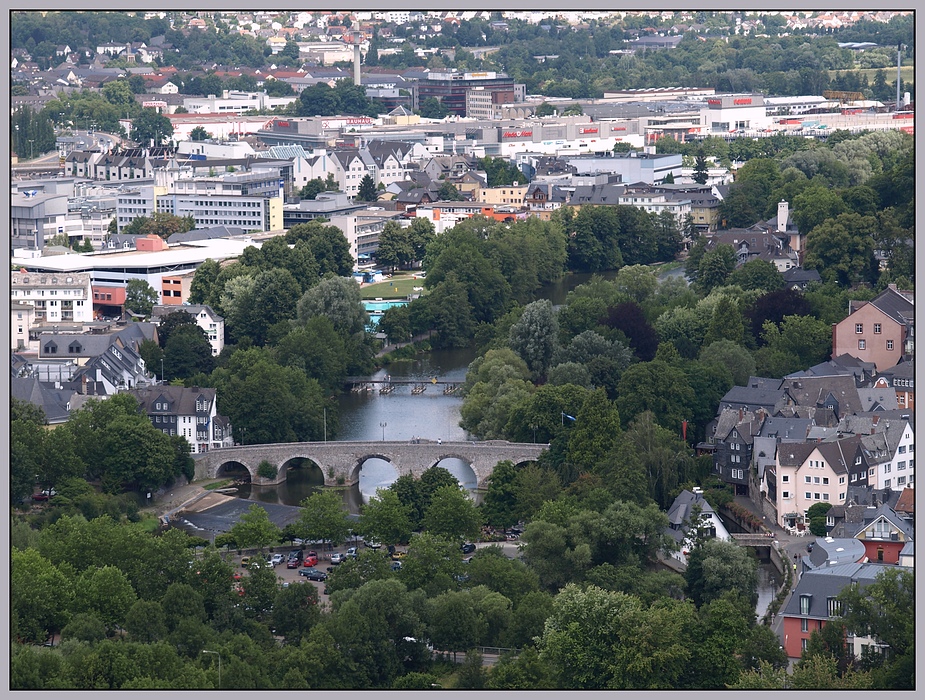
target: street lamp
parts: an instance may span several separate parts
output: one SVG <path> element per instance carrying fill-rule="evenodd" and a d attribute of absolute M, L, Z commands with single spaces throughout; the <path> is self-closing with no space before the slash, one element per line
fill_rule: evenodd
<path fill-rule="evenodd" d="M 34 139 L 28 139 L 28 140 L 30 144 L 30 159 L 31 161 L 34 157 L 33 152 L 33 147 Z"/>
<path fill-rule="evenodd" d="M 385 429 L 387 426 L 387 422 L 380 422 L 379 424 L 382 429 L 382 441 L 384 441 L 385 437 Z"/>
<path fill-rule="evenodd" d="M 221 656 L 217 651 L 203 650 L 202 653 L 207 654 L 214 654 L 218 657 L 219 665 L 218 682 L 219 688 L 220 690 L 222 685 L 221 682 Z"/>

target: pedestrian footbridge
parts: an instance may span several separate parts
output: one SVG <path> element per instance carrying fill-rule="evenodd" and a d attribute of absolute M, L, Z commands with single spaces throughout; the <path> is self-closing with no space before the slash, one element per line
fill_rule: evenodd
<path fill-rule="evenodd" d="M 308 459 L 322 470 L 325 486 L 357 484 L 363 463 L 370 458 L 381 459 L 391 464 L 400 475 L 410 474 L 418 478 L 429 468 L 448 458 L 461 459 L 473 470 L 479 489 L 487 488 L 487 480 L 499 462 L 508 460 L 516 464 L 537 460 L 548 444 L 514 443 L 499 440 L 455 442 L 415 441 L 339 441 L 263 444 L 214 449 L 195 457 L 195 480 L 220 477 L 233 469 L 243 467 L 249 472 L 252 483 L 263 485 L 276 484 L 284 481 L 293 460 Z M 259 466 L 265 462 L 273 466 L 276 474 L 272 479 L 258 475 Z"/>

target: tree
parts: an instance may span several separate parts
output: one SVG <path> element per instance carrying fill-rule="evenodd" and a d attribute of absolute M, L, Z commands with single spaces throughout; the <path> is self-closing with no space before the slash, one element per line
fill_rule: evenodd
<path fill-rule="evenodd" d="M 434 347 L 465 347 L 471 344 L 475 326 L 475 321 L 466 288 L 455 273 L 451 270 L 442 281 L 434 287 L 426 298 L 427 308 L 433 320 L 433 327 L 437 334 L 432 340 Z M 432 279 L 428 275 L 428 282 Z"/>
<path fill-rule="evenodd" d="M 448 112 L 445 106 L 437 99 L 433 97 L 428 97 L 421 101 L 420 108 L 420 115 L 425 118 L 430 119 L 442 119 L 446 117 Z"/>
<path fill-rule="evenodd" d="M 699 184 L 704 185 L 708 180 L 709 176 L 708 171 L 708 167 L 705 154 L 702 148 L 698 152 L 696 158 L 693 175 L 692 176 L 694 181 Z"/>
<path fill-rule="evenodd" d="M 168 118 L 152 108 L 145 108 L 133 119 L 131 135 L 132 140 L 144 146 L 152 143 L 156 146 L 161 146 L 165 141 L 169 141 L 173 134 L 173 126 Z"/>
<path fill-rule="evenodd" d="M 583 590 L 571 583 L 555 598 L 553 610 L 538 644 L 540 656 L 553 672 L 557 686 L 576 689 L 609 688 L 639 689 L 646 688 L 678 688 L 691 656 L 691 648 L 685 643 L 687 627 L 693 622 L 695 613 L 689 603 L 670 601 L 647 608 L 635 597 L 590 586 Z"/>
<path fill-rule="evenodd" d="M 286 235 L 287 243 L 296 244 L 300 241 L 306 241 L 308 249 L 318 266 L 318 275 L 323 277 L 331 273 L 339 277 L 345 277 L 350 275 L 353 269 L 354 262 L 350 249 L 350 244 L 343 232 L 335 226 L 323 224 L 315 220 L 306 224 L 298 224 L 292 227 Z"/>
<path fill-rule="evenodd" d="M 544 377 L 548 369 L 557 346 L 558 329 L 552 304 L 549 300 L 544 299 L 533 302 L 526 306 L 519 320 L 510 328 L 509 341 L 510 347 L 524 360 L 535 377 Z"/>
<path fill-rule="evenodd" d="M 323 280 L 303 294 L 297 304 L 297 317 L 299 322 L 304 324 L 315 317 L 322 316 L 329 318 L 336 332 L 343 337 L 364 336 L 369 319 L 362 301 L 359 284 L 351 278 L 339 277 L 330 277 Z"/>
<path fill-rule="evenodd" d="M 431 493 L 430 502 L 424 511 L 423 524 L 427 531 L 450 540 L 470 539 L 476 537 L 480 531 L 481 519 L 477 507 L 458 484 L 444 486 Z"/>
<path fill-rule="evenodd" d="M 279 527 L 271 521 L 266 510 L 258 504 L 253 504 L 248 509 L 233 526 L 229 532 L 239 548 L 249 548 L 256 547 L 262 552 L 267 547 L 279 541 L 281 533 Z"/>
<path fill-rule="evenodd" d="M 756 368 L 754 359 L 749 351 L 741 345 L 729 340 L 718 340 L 702 348 L 699 357 L 700 361 L 708 364 L 712 363 L 728 368 L 732 375 L 734 386 L 746 386 L 749 378 L 755 375 Z"/>
<path fill-rule="evenodd" d="M 318 597 L 318 591 L 310 582 L 291 585 L 279 590 L 274 601 L 270 620 L 276 632 L 285 638 L 287 644 L 296 645 L 300 644 L 302 640 L 307 638 L 311 629 L 321 621 L 321 612 Z"/>
<path fill-rule="evenodd" d="M 705 253 L 701 259 L 698 268 L 696 281 L 697 285 L 706 295 L 716 287 L 726 285 L 729 277 L 735 268 L 736 259 L 733 247 L 728 244 L 719 244 L 712 250 Z"/>
<path fill-rule="evenodd" d="M 414 526 L 411 517 L 411 507 L 401 502 L 397 493 L 390 489 L 379 489 L 376 496 L 370 498 L 369 502 L 362 507 L 361 515 L 357 528 L 366 538 L 385 543 L 399 543 L 408 541 Z"/>
<path fill-rule="evenodd" d="M 516 499 L 513 489 L 513 484 L 516 472 L 513 462 L 506 460 L 496 464 L 494 469 L 488 479 L 488 487 L 480 507 L 482 512 L 483 520 L 488 524 L 506 529 L 516 524 L 517 518 L 515 513 Z"/>
<path fill-rule="evenodd" d="M 214 362 L 211 345 L 204 331 L 197 325 L 187 325 L 178 328 L 170 334 L 165 346 L 163 358 L 165 378 L 176 379 L 186 379 L 198 374 L 207 374 L 212 371 Z"/>
<path fill-rule="evenodd" d="M 299 192 L 300 199 L 315 200 L 319 193 L 331 191 L 339 191 L 339 184 L 335 181 L 333 173 L 328 173 L 326 179 L 318 178 L 311 179 L 303 186 Z"/>
<path fill-rule="evenodd" d="M 455 658 L 458 651 L 467 651 L 478 644 L 480 635 L 479 620 L 468 592 L 453 592 L 444 593 L 429 601 L 427 608 L 428 629 L 431 641 L 435 648 L 453 652 Z"/>
<path fill-rule="evenodd" d="M 99 618 L 110 631 L 124 624 L 128 612 L 137 599 L 136 595 L 125 573 L 114 566 L 109 565 L 101 568 L 88 568 L 79 577 L 75 586 L 75 610 L 90 612 Z"/>
<path fill-rule="evenodd" d="M 375 254 L 379 264 L 393 268 L 407 266 L 414 260 L 414 250 L 411 243 L 409 231 L 393 221 L 388 221 L 379 236 L 379 244 Z"/>
<path fill-rule="evenodd" d="M 442 201 L 463 201 L 465 199 L 454 184 L 448 180 L 445 180 L 441 185 L 438 191 L 438 198 Z"/>
<path fill-rule="evenodd" d="M 828 532 L 825 515 L 832 506 L 832 503 L 818 503 L 812 505 L 807 512 L 810 524 L 810 532 L 818 537 L 822 537 L 826 536 Z"/>
<path fill-rule="evenodd" d="M 200 125 L 193 128 L 190 133 L 190 139 L 193 141 L 204 141 L 211 138 L 211 134 L 205 130 L 205 128 Z"/>
<path fill-rule="evenodd" d="M 42 644 L 49 634 L 59 631 L 68 622 L 73 591 L 69 578 L 48 560 L 33 549 L 19 550 L 14 548 L 11 553 L 9 600 L 11 618 L 21 639 L 36 644 Z"/>
<path fill-rule="evenodd" d="M 377 201 L 378 197 L 374 180 L 369 174 L 365 174 L 359 184 L 358 190 L 355 196 L 355 201 L 368 202 L 373 202 Z"/>
<path fill-rule="evenodd" d="M 213 297 L 213 287 L 220 271 L 220 266 L 215 260 L 208 258 L 197 268 L 190 286 L 190 294 L 189 301 L 193 304 L 203 304 Z"/>
<path fill-rule="evenodd" d="M 732 542 L 712 539 L 691 551 L 685 576 L 688 589 L 688 594 L 698 608 L 721 597 L 724 593 L 732 592 L 739 597 L 753 610 L 757 600 L 757 565 L 745 549 Z"/>
<path fill-rule="evenodd" d="M 870 216 L 863 216 L 851 213 L 846 213 L 824 221 L 808 232 L 806 254 L 804 264 L 806 268 L 818 270 L 824 281 L 836 281 L 841 286 L 855 286 L 862 283 L 875 283 L 878 268 L 874 253 L 874 241 L 878 231 L 877 218 Z"/>
<path fill-rule="evenodd" d="M 822 321 L 810 316 L 786 316 L 779 325 L 767 320 L 763 328 L 762 339 L 766 346 L 756 351 L 755 355 L 757 370 L 760 376 L 780 376 L 807 368 L 826 360 L 831 353 L 831 326 Z"/>
<path fill-rule="evenodd" d="M 145 280 L 133 278 L 128 280 L 126 287 L 126 291 L 125 308 L 146 317 L 150 315 L 154 304 L 158 303 L 159 299 L 158 293 Z"/>
<path fill-rule="evenodd" d="M 303 539 L 314 541 L 318 540 L 337 545 L 346 539 L 351 529 L 350 522 L 340 494 L 334 491 L 320 491 L 313 494 L 301 502 L 301 510 L 298 521 L 295 526 Z"/>
<path fill-rule="evenodd" d="M 780 289 L 785 284 L 781 274 L 773 263 L 759 259 L 755 259 L 747 262 L 729 275 L 728 280 L 729 285 L 736 285 L 745 290 L 757 290 L 766 293 Z"/>

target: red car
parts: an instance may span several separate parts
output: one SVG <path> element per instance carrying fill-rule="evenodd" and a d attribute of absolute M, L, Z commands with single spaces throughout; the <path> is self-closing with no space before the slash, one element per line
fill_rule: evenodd
<path fill-rule="evenodd" d="M 303 563 L 303 567 L 312 567 L 317 566 L 318 562 L 318 557 L 311 552 L 305 556 Z"/>
<path fill-rule="evenodd" d="M 297 557 L 290 557 L 287 562 L 287 569 L 295 569 L 299 567 L 302 561 Z"/>

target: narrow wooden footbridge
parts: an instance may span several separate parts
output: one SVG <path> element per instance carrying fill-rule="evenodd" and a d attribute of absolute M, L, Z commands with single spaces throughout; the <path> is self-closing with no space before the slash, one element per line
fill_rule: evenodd
<path fill-rule="evenodd" d="M 413 394 L 423 394 L 430 386 L 446 394 L 454 393 L 463 383 L 459 381 L 449 381 L 435 377 L 425 378 L 397 378 L 371 379 L 367 377 L 347 377 L 344 381 L 345 387 L 349 387 L 351 391 L 355 393 L 373 391 L 377 390 L 383 394 L 391 393 L 395 388 L 411 386 Z"/>
<path fill-rule="evenodd" d="M 766 533 L 731 533 L 731 537 L 741 546 L 754 547 L 771 547 L 775 541 L 775 537 Z"/>
<path fill-rule="evenodd" d="M 489 477 L 499 462 L 508 460 L 516 464 L 534 461 L 549 447 L 545 444 L 516 443 L 500 440 L 447 442 L 420 439 L 413 441 L 339 441 L 263 444 L 214 449 L 195 457 L 195 479 L 218 478 L 233 467 L 248 469 L 253 484 L 274 484 L 283 482 L 293 461 L 305 459 L 314 463 L 323 472 L 325 486 L 351 485 L 357 482 L 364 462 L 373 457 L 390 463 L 399 475 L 408 474 L 419 477 L 429 468 L 448 458 L 460 459 L 471 468 L 476 478 L 477 488 L 486 488 Z M 276 468 L 276 477 L 268 478 L 259 476 L 258 468 L 264 461 Z"/>

